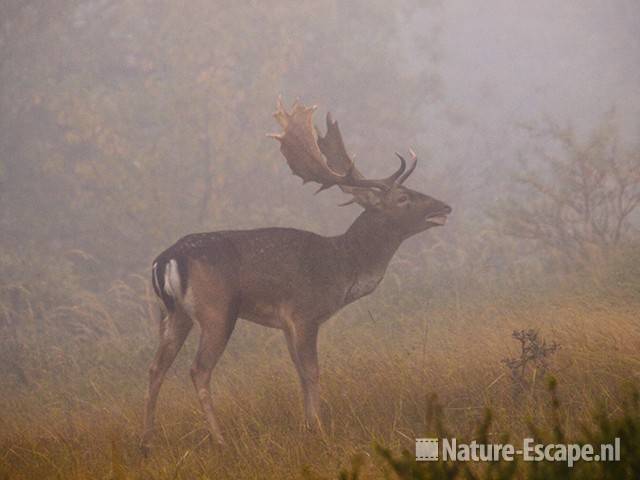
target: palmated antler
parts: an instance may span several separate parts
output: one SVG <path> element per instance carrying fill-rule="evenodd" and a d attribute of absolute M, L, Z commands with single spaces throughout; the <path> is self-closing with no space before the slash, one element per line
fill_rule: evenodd
<path fill-rule="evenodd" d="M 293 173 L 301 178 L 304 183 L 314 181 L 321 185 L 319 191 L 338 185 L 344 192 L 354 194 L 355 189 L 374 189 L 385 191 L 397 184 L 401 184 L 415 170 L 416 160 L 415 154 L 411 151 L 413 164 L 406 171 L 406 160 L 398 154 L 401 164 L 395 173 L 384 179 L 366 179 L 356 168 L 353 160 L 346 151 L 337 122 L 328 113 L 326 118 L 327 132 L 323 137 L 314 127 L 312 119 L 316 106 L 307 107 L 295 101 L 290 113 L 286 111 L 280 97 L 274 116 L 283 129 L 282 133 L 269 135 L 281 142 L 281 151 Z"/>

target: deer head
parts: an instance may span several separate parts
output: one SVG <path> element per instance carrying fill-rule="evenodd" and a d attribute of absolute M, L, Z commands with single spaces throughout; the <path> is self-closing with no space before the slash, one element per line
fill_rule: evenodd
<path fill-rule="evenodd" d="M 399 168 L 387 178 L 379 179 L 367 179 L 357 169 L 352 158 L 347 154 L 337 122 L 327 113 L 326 124 L 327 132 L 323 137 L 313 125 L 313 116 L 316 106 L 308 107 L 296 102 L 289 113 L 279 98 L 277 109 L 274 116 L 283 129 L 282 133 L 269 135 L 280 142 L 281 150 L 293 174 L 301 177 L 304 183 L 312 181 L 321 185 L 316 193 L 336 185 L 344 192 L 353 195 L 352 199 L 342 205 L 357 203 L 370 213 L 382 216 L 406 237 L 436 226 L 444 225 L 448 214 L 452 211 L 451 207 L 441 201 L 420 192 L 407 188 L 403 184 L 416 168 L 418 158 L 413 151 L 409 150 L 411 157 L 409 168 L 404 157 L 396 152 L 400 162 Z"/>

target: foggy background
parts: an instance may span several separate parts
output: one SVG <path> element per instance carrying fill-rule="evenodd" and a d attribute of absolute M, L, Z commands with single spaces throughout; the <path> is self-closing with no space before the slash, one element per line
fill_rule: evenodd
<path fill-rule="evenodd" d="M 0 478 L 297 478 L 308 465 L 322 478 L 336 478 L 338 469 L 365 462 L 363 478 L 379 478 L 382 472 L 374 441 L 396 452 L 414 449 L 413 439 L 433 435 L 444 420 L 452 437 L 465 438 L 478 432 L 498 438 L 564 438 L 572 444 L 610 444 L 615 433 L 640 431 L 637 403 L 625 403 L 624 390 L 639 381 L 640 237 L 640 4 L 637 0 L 370 0 L 336 1 L 0 0 Z M 362 209 L 336 206 L 350 199 L 336 188 L 313 195 L 317 187 L 292 175 L 275 141 L 264 135 L 280 130 L 272 116 L 279 93 L 289 107 L 295 99 L 320 106 L 314 119 L 322 130 L 327 109 L 338 120 L 347 147 L 364 175 L 383 178 L 397 169 L 396 151 L 416 150 L 420 163 L 406 185 L 453 206 L 446 225 L 412 237 L 399 248 L 378 290 L 335 315 L 320 332 L 321 412 L 327 432 L 321 437 L 301 429 L 302 407 L 298 381 L 281 332 L 240 321 L 212 376 L 214 407 L 230 443 L 223 456 L 206 448 L 206 427 L 188 372 L 197 347 L 197 327 L 176 358 L 160 396 L 158 430 L 149 460 L 137 450 L 150 361 L 157 347 L 158 326 L 149 316 L 151 260 L 186 233 L 286 225 L 332 236 L 344 232 Z M 637 465 L 638 435 L 618 462 L 608 464 L 624 473 Z M 577 478 L 604 478 L 595 461 L 576 471 Z M 557 378 L 561 408 L 547 390 L 547 373 Z M 538 470 L 534 478 L 567 478 L 566 467 L 556 477 Z M 491 463 L 483 476 L 495 476 L 498 466 Z M 430 408 L 434 393 L 444 408 Z M 491 430 L 483 414 L 493 411 Z M 513 475 L 525 479 L 524 464 Z"/>
<path fill-rule="evenodd" d="M 556 214 L 572 178 L 558 184 L 562 169 L 548 159 L 593 156 L 600 170 L 613 158 L 624 158 L 637 178 L 640 95 L 640 6 L 634 0 L 553 2 L 466 1 L 240 2 L 95 1 L 37 2 L 5 1 L 1 3 L 0 62 L 0 266 L 7 312 L 22 309 L 20 287 L 30 292 L 36 312 L 74 303 L 88 295 L 100 295 L 135 273 L 147 278 L 150 259 L 184 234 L 199 231 L 279 225 L 309 229 L 325 235 L 341 233 L 359 213 L 359 207 L 337 208 L 345 196 L 334 190 L 313 197 L 314 186 L 303 186 L 290 173 L 275 142 L 264 135 L 279 129 L 271 116 L 277 96 L 321 106 L 315 120 L 321 127 L 327 108 L 339 120 L 348 149 L 365 175 L 385 176 L 397 167 L 393 152 L 413 147 L 421 160 L 408 185 L 445 201 L 455 208 L 448 225 L 407 241 L 390 268 L 395 284 L 426 288 L 456 285 L 458 295 L 472 292 L 460 283 L 503 272 L 530 261 L 544 269 L 572 268 L 571 251 L 582 250 L 591 259 L 592 245 L 603 249 L 635 239 L 635 209 L 623 220 L 624 232 L 613 242 L 597 236 L 592 225 L 566 226 L 572 214 Z M 519 178 L 525 166 L 550 186 L 541 189 Z M 626 189 L 632 204 L 637 198 L 637 183 Z M 557 217 L 555 225 L 533 225 L 549 217 Z M 579 231 L 579 248 L 566 240 Z M 608 191 L 597 198 L 610 199 L 616 195 Z"/>

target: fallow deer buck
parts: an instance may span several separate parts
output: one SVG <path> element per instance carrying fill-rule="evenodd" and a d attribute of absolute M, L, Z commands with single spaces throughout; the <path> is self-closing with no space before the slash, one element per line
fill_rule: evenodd
<path fill-rule="evenodd" d="M 317 334 L 321 324 L 346 305 L 372 292 L 380 282 L 393 255 L 406 238 L 444 223 L 452 208 L 441 201 L 403 186 L 416 167 L 417 159 L 412 150 L 410 167 L 399 153 L 400 166 L 396 172 L 384 179 L 367 179 L 359 171 L 345 149 L 338 125 L 327 115 L 327 133 L 320 137 L 312 124 L 313 108 L 296 103 L 288 113 L 279 100 L 275 117 L 284 131 L 271 136 L 280 142 L 281 151 L 293 173 L 307 182 L 314 181 L 321 185 L 319 191 L 335 185 L 353 197 L 349 203 L 358 203 L 364 210 L 344 234 L 331 237 L 289 228 L 268 228 L 239 231 L 221 231 L 188 235 L 160 254 L 152 264 L 153 289 L 168 311 L 160 326 L 160 345 L 151 366 L 141 446 L 146 449 L 152 431 L 157 397 L 164 377 L 191 329 L 194 321 L 199 323 L 201 334 L 197 354 L 191 370 L 191 376 L 213 439 L 222 445 L 223 437 L 215 417 L 210 392 L 211 374 L 231 335 L 238 317 L 266 326 L 283 330 L 290 355 L 296 368 L 302 386 L 306 426 L 321 428 L 319 413 Z"/>

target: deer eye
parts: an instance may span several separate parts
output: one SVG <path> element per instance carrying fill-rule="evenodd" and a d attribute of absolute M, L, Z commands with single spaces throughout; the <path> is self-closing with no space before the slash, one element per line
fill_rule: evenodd
<path fill-rule="evenodd" d="M 397 201 L 397 205 L 403 205 L 408 203 L 409 202 L 409 198 L 408 195 L 402 195 L 398 197 Z"/>

